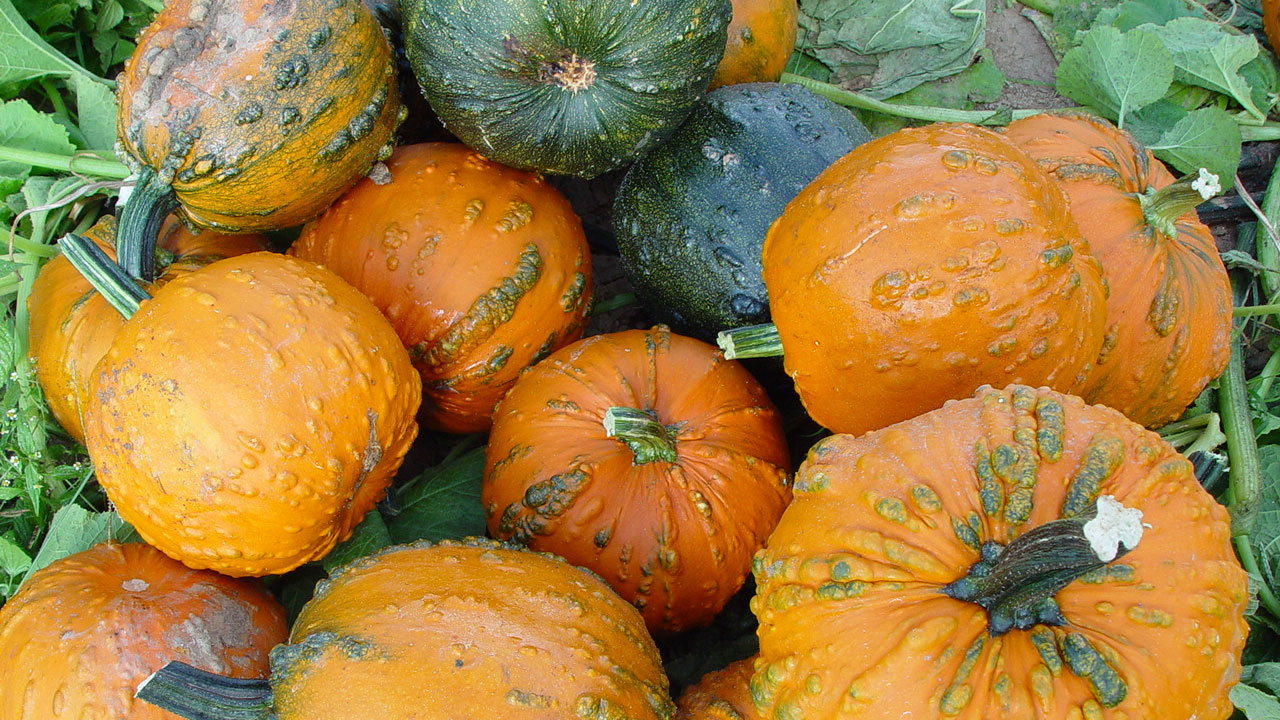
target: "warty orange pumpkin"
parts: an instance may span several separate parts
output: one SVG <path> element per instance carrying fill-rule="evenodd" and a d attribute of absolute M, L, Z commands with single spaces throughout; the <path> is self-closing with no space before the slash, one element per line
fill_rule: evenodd
<path fill-rule="evenodd" d="M 961 720 L 1027 720 L 1169 718 L 1226 719 L 1235 709 L 1227 694 L 1241 674 L 1240 655 L 1248 630 L 1243 614 L 1249 596 L 1246 575 L 1233 551 L 1228 513 L 1196 482 L 1190 463 L 1171 446 L 1114 410 L 1042 388 L 1012 386 L 1003 390 L 983 388 L 973 397 L 863 436 L 835 435 L 817 443 L 797 472 L 794 500 L 754 564 L 760 659 L 750 684 L 764 717 L 804 720 L 945 717 Z"/>
<path fill-rule="evenodd" d="M 396 329 L 424 382 L 423 423 L 430 428 L 452 432 L 484 432 L 490 427 L 493 409 L 522 369 L 581 336 L 591 293 L 590 253 L 580 221 L 563 195 L 536 174 L 500 166 L 460 144 L 430 143 L 399 147 L 387 162 L 392 179 L 383 185 L 364 179 L 304 230 L 289 252 L 327 267 L 369 296 Z"/>
<path fill-rule="evenodd" d="M 1098 260 L 1109 288 L 1104 344 L 1080 393 L 1086 400 L 1116 408 L 1141 425 L 1155 427 L 1176 419 L 1204 388 L 1223 371 L 1229 358 L 1232 302 L 1231 284 L 1210 229 L 1197 218 L 1194 207 L 1207 199 L 1186 180 L 1178 183 L 1159 160 L 1129 134 L 1096 115 L 1040 114 L 1010 124 L 1004 134 L 1031 156 L 1064 187 L 1070 199 L 1072 214 Z"/>
<path fill-rule="evenodd" d="M 735 662 L 722 669 L 705 674 L 697 684 L 686 689 L 677 702 L 676 720 L 765 720 L 757 709 L 751 696 L 750 680 L 754 672 L 755 655 Z"/>
<path fill-rule="evenodd" d="M 789 457 L 778 413 L 761 386 L 740 363 L 725 361 L 712 345 L 658 327 L 592 336 L 567 346 L 523 373 L 498 407 L 488 444 L 482 498 L 490 534 L 558 554 L 601 575 L 620 595 L 638 607 L 652 631 L 678 631 L 710 622 L 746 579 L 752 553 L 761 546 L 789 499 Z"/>
<path fill-rule="evenodd" d="M 754 82 L 773 82 L 779 79 L 796 45 L 798 12 L 797 0 L 732 0 L 732 17 L 728 27 L 725 52 L 711 80 L 709 90 L 727 85 Z"/>
<path fill-rule="evenodd" d="M 133 698 L 136 685 L 173 658 L 233 678 L 262 678 L 268 674 L 270 650 L 288 637 L 284 609 L 259 583 L 188 568 L 146 544 L 102 544 L 54 562 L 33 574 L 0 610 L 0 653 L 6 662 L 0 674 L 0 717 L 9 720 L 172 720 L 174 715 Z"/>

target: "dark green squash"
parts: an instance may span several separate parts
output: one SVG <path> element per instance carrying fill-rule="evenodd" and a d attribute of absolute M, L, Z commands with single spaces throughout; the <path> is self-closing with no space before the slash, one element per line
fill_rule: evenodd
<path fill-rule="evenodd" d="M 407 54 L 422 91 L 447 128 L 475 150 L 505 165 L 528 170 L 591 177 L 623 166 L 670 135 L 705 91 L 724 51 L 732 4 L 727 0 L 473 0 L 463 3 L 440 0 L 404 0 L 402 6 Z"/>
<path fill-rule="evenodd" d="M 761 274 L 761 249 L 766 232 L 788 202 L 829 164 L 871 137 L 851 112 L 794 84 L 750 83 L 724 87 L 709 93 L 667 143 L 653 150 L 629 169 L 616 195 L 613 216 L 614 229 L 624 269 L 641 300 L 659 320 L 690 334 L 709 337 L 724 328 L 769 321 L 768 300 Z"/>

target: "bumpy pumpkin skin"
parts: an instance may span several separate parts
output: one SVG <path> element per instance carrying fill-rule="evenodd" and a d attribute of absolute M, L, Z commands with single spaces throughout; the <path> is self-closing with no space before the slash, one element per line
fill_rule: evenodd
<path fill-rule="evenodd" d="M 784 351 L 785 365 L 808 412 L 818 423 L 835 432 L 857 434 L 886 426 L 941 406 L 946 400 L 968 396 L 980 385 L 1016 382 L 1076 392 L 1102 344 L 1105 301 L 1100 269 L 1074 223 L 1064 191 L 1024 153 L 996 133 L 976 126 L 938 124 L 899 131 L 861 145 L 830 166 L 792 200 L 767 233 L 763 249 L 763 277 Z"/>
<path fill-rule="evenodd" d="M 392 51 L 380 25 L 361 0 L 255 0 L 230 4 L 205 0 L 172 0 L 139 36 L 137 48 L 119 78 L 118 138 L 128 163 L 154 169 L 161 181 L 172 186 L 186 218 L 198 226 L 232 232 L 268 230 L 298 225 L 316 216 L 391 150 L 392 135 L 401 115 Z"/>
<path fill-rule="evenodd" d="M 1066 189 L 1077 224 L 1101 265 L 1109 288 L 1105 341 L 1081 394 L 1086 400 L 1116 408 L 1138 423 L 1154 428 L 1177 418 L 1205 387 L 1224 370 L 1229 357 L 1232 301 L 1230 281 L 1211 232 L 1191 210 L 1175 221 L 1177 236 L 1169 237 L 1146 221 L 1137 195 L 1169 185 L 1176 180 L 1154 156 L 1127 133 L 1094 115 L 1042 115 L 1013 122 L 1005 134 L 1040 163 Z"/>
<path fill-rule="evenodd" d="M 119 331 L 89 383 L 93 401 L 85 412 L 86 443 L 100 483 L 121 514 L 148 542 L 189 565 L 237 576 L 282 573 L 323 555 L 345 537 L 382 496 L 417 432 L 415 416 L 420 400 L 420 381 L 395 333 L 369 301 L 330 271 L 299 259 L 263 252 L 225 259 L 178 278 L 159 289 Z"/>
<path fill-rule="evenodd" d="M 328 267 L 370 297 L 395 328 L 423 379 L 424 401 L 421 417 L 427 427 L 453 432 L 485 432 L 490 426 L 493 409 L 522 369 L 581 336 L 591 288 L 590 252 L 580 221 L 565 198 L 538 175 L 501 166 L 459 144 L 429 143 L 398 148 L 387 163 L 393 181 L 379 186 L 366 178 L 304 230 L 289 252 Z"/>
<path fill-rule="evenodd" d="M 104 354 L 124 319 L 70 264 L 65 256 L 59 255 L 41 267 L 28 300 L 29 319 L 28 346 L 43 393 L 55 419 L 77 442 L 84 443 L 82 411 L 90 402 L 88 386 L 93 368 Z M 156 247 L 174 256 L 151 286 L 158 287 L 179 275 L 223 258 L 266 249 L 266 237 L 255 234 L 225 235 L 208 231 L 193 233 L 180 223 L 171 219 L 162 229 Z M 114 216 L 104 216 L 84 234 L 113 259 L 116 222 Z"/>
<path fill-rule="evenodd" d="M 488 443 L 482 495 L 490 535 L 560 555 L 599 574 L 624 598 L 638 606 L 652 631 L 678 631 L 710 622 L 746 579 L 752 554 L 761 546 L 789 499 L 789 457 L 777 412 L 762 388 L 739 363 L 724 360 L 712 345 L 674 334 L 661 326 L 648 331 L 632 330 L 589 337 L 562 349 L 524 373 L 499 405 Z M 614 405 L 652 412 L 674 437 L 675 459 L 638 463 L 636 454 L 620 439 L 608 436 L 602 420 Z"/>
<path fill-rule="evenodd" d="M 798 28 L 798 8 L 796 0 L 732 0 L 732 18 L 728 27 L 725 53 L 710 83 L 710 89 L 733 84 L 756 82 L 773 82 L 779 79 L 795 47 Z"/>
<path fill-rule="evenodd" d="M 173 720 L 176 716 L 132 697 L 137 684 L 172 659 L 239 679 L 267 677 L 270 650 L 288 637 L 284 609 L 259 583 L 190 569 L 146 544 L 102 544 L 39 569 L 0 610 L 0 651 L 5 659 L 5 669 L 0 674 L 0 716 L 7 720 Z"/>
<path fill-rule="evenodd" d="M 322 583 L 293 626 L 290 641 L 272 653 L 272 686 L 278 720 L 453 720 L 457 718 L 526 718 L 530 720 L 559 720 L 572 717 L 670 720 L 674 712 L 659 655 L 638 614 L 594 576 L 556 557 L 480 539 L 465 541 L 397 546 L 347 566 Z"/>
<path fill-rule="evenodd" d="M 1013 385 L 1005 390 L 981 389 L 977 396 L 861 437 L 836 435 L 815 445 L 796 475 L 796 497 L 754 565 L 759 590 L 751 605 L 759 620 L 760 660 L 751 685 L 765 717 L 896 719 L 903 717 L 953 717 L 959 720 L 1058 720 L 1075 717 L 1109 720 L 1169 717 L 1222 720 L 1233 713 L 1227 690 L 1239 680 L 1248 581 L 1232 550 L 1227 512 L 1197 484 L 1190 463 L 1160 438 L 1104 406 L 1086 406 L 1080 398 Z M 1105 493 L 1140 511 L 1147 526 L 1136 549 L 1061 589 L 1055 597 L 1068 624 L 988 635 L 986 610 L 941 594 L 941 587 L 964 575 L 987 540 L 1003 543 Z M 1099 662 L 1090 668 L 1089 646 Z"/>
<path fill-rule="evenodd" d="M 680 697 L 677 703 L 676 720 L 764 720 L 764 716 L 760 715 L 752 699 L 749 684 L 754 672 L 755 655 L 733 663 L 723 669 L 706 674 L 697 684 L 688 688 Z"/>

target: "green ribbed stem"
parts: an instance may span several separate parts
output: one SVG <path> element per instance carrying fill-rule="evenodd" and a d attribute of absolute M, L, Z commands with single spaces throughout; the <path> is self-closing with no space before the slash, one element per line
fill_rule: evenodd
<path fill-rule="evenodd" d="M 1005 547 L 990 540 L 983 545 L 980 560 L 969 568 L 965 576 L 943 587 L 942 592 L 951 598 L 975 603 L 988 611 L 988 632 L 993 638 L 1014 629 L 1027 630 L 1038 624 L 1057 625 L 1067 624 L 1054 598 L 1056 593 L 1086 573 L 1104 566 L 1132 548 L 1117 541 L 1115 557 L 1102 559 L 1086 534 L 1085 526 L 1096 517 L 1096 509 L 1087 514 L 1055 520 L 1036 527 L 1016 538 Z"/>
<path fill-rule="evenodd" d="M 1176 237 L 1178 233 L 1176 223 L 1178 219 L 1221 191 L 1220 185 L 1206 197 L 1198 188 L 1193 186 L 1204 182 L 1197 172 L 1196 174 L 1190 174 L 1159 190 L 1152 190 L 1136 196 L 1141 207 L 1146 223 L 1168 237 Z"/>
<path fill-rule="evenodd" d="M 63 253 L 75 269 L 127 320 L 137 311 L 141 302 L 151 297 L 143 288 L 95 244 L 83 236 L 72 233 L 65 236 L 59 241 Z"/>
<path fill-rule="evenodd" d="M 150 676 L 139 685 L 136 694 L 137 698 L 189 720 L 267 720 L 273 717 L 273 699 L 268 681 L 264 679 L 236 679 L 213 674 L 178 661 L 171 661 Z"/>
<path fill-rule="evenodd" d="M 131 276 L 151 283 L 156 277 L 155 246 L 160 229 L 165 219 L 178 205 L 173 189 L 166 183 L 162 182 L 152 168 L 144 168 L 139 174 L 137 182 L 127 202 L 120 212 L 116 240 L 119 265 Z"/>
<path fill-rule="evenodd" d="M 653 413 L 629 407 L 613 406 L 606 411 L 603 422 L 607 435 L 623 442 L 634 453 L 634 465 L 640 465 L 656 461 L 675 462 L 678 458 L 675 446 L 675 440 L 670 430 L 659 422 Z"/>
<path fill-rule="evenodd" d="M 783 355 L 783 347 L 776 326 L 770 323 L 739 327 L 719 332 L 717 342 L 727 360 L 759 357 L 778 357 Z"/>

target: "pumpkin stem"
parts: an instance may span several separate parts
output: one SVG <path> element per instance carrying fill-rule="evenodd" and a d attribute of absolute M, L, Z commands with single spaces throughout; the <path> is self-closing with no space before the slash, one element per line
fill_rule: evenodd
<path fill-rule="evenodd" d="M 120 212 L 117 233 L 117 255 L 120 265 L 128 274 L 145 282 L 151 282 L 156 278 L 155 244 L 163 221 L 178 205 L 174 192 L 171 186 L 159 179 L 155 171 L 149 167 L 142 170 L 130 196 Z"/>
<path fill-rule="evenodd" d="M 652 412 L 621 406 L 614 406 L 607 410 L 602 421 L 607 435 L 618 439 L 627 445 L 634 454 L 634 465 L 640 465 L 656 461 L 675 462 L 678 458 L 674 445 L 675 441 L 672 431 L 660 423 Z"/>
<path fill-rule="evenodd" d="M 63 253 L 75 269 L 127 320 L 137 311 L 142 301 L 151 297 L 136 281 L 114 262 L 95 244 L 85 237 L 72 233 L 63 237 L 59 242 Z"/>
<path fill-rule="evenodd" d="M 148 677 L 138 687 L 135 696 L 139 699 L 190 720 L 266 720 L 272 716 L 273 698 L 268 681 L 264 679 L 243 679 L 227 677 L 208 672 L 178 661 L 171 661 Z"/>
<path fill-rule="evenodd" d="M 720 332 L 717 337 L 717 343 L 722 350 L 726 359 L 737 359 L 759 357 L 777 357 L 783 355 L 783 348 L 776 326 L 770 323 L 740 327 Z"/>
<path fill-rule="evenodd" d="M 1138 545 L 1144 527 L 1139 510 L 1125 507 L 1111 496 L 1103 495 L 1090 512 L 1045 523 L 1021 535 L 1006 546 L 990 541 L 982 547 L 982 559 L 971 567 L 966 575 L 944 587 L 941 591 L 950 597 L 975 603 L 987 610 L 989 635 L 998 636 L 1012 629 L 1027 630 L 1037 624 L 1063 625 L 1064 621 L 1053 595 L 1084 574 L 1102 567 Z"/>
<path fill-rule="evenodd" d="M 1202 168 L 1194 175 L 1188 175 L 1159 190 L 1150 190 L 1137 196 L 1147 224 L 1169 237 L 1177 236 L 1176 221 L 1197 206 L 1220 193 L 1222 189 L 1218 176 Z"/>

